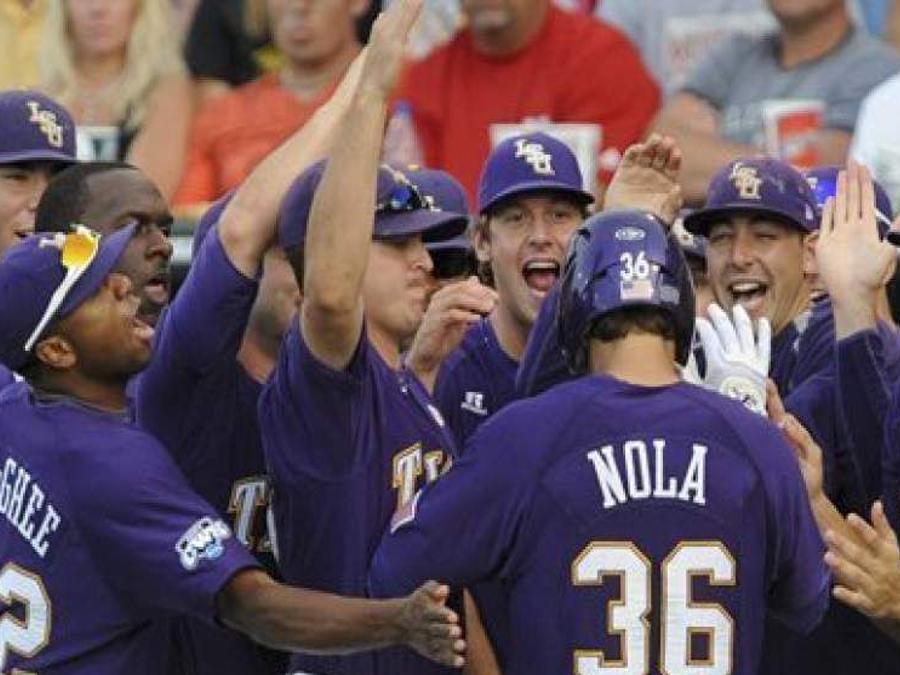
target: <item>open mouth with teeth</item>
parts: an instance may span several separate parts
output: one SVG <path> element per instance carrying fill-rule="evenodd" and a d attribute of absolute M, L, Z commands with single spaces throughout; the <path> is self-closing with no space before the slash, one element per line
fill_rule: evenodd
<path fill-rule="evenodd" d="M 757 312 L 761 310 L 766 297 L 768 286 L 762 282 L 754 281 L 742 281 L 729 284 L 728 289 L 734 304 L 739 304 L 745 308 L 748 312 Z"/>
<path fill-rule="evenodd" d="M 533 260 L 526 262 L 522 269 L 522 274 L 526 283 L 531 290 L 543 295 L 549 291 L 560 276 L 560 264 L 554 260 L 547 259 L 543 260 Z"/>

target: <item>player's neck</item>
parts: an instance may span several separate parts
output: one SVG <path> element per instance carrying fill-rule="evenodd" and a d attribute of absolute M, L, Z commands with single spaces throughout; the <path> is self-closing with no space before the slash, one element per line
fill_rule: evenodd
<path fill-rule="evenodd" d="M 783 25 L 780 35 L 780 61 L 783 68 L 790 69 L 796 67 L 803 63 L 815 60 L 828 53 L 844 40 L 847 34 L 853 27 L 845 6 L 841 5 L 832 12 L 808 24 L 794 27 Z"/>
<path fill-rule="evenodd" d="M 104 381 L 88 378 L 77 372 L 68 372 L 61 374 L 45 372 L 42 376 L 30 383 L 35 389 L 48 394 L 68 397 L 93 408 L 112 413 L 120 413 L 128 409 L 128 401 L 126 393 L 127 379 Z"/>
<path fill-rule="evenodd" d="M 366 329 L 369 341 L 379 355 L 392 370 L 398 371 L 402 367 L 401 352 L 401 344 L 396 337 L 380 329 L 374 322 L 369 322 Z"/>
<path fill-rule="evenodd" d="M 513 360 L 519 362 L 524 354 L 529 334 L 533 324 L 524 324 L 516 319 L 502 302 L 490 316 L 489 320 L 502 350 Z"/>
<path fill-rule="evenodd" d="M 266 382 L 274 369 L 280 344 L 271 344 L 271 340 L 266 340 L 259 335 L 252 331 L 248 330 L 245 336 L 237 356 L 238 361 L 244 369 L 252 378 L 261 383 Z"/>
<path fill-rule="evenodd" d="M 591 340 L 589 352 L 590 368 L 592 373 L 604 374 L 635 385 L 652 387 L 670 385 L 681 380 L 675 365 L 673 343 L 657 335 L 645 334 L 631 334 L 624 338 L 609 342 Z"/>

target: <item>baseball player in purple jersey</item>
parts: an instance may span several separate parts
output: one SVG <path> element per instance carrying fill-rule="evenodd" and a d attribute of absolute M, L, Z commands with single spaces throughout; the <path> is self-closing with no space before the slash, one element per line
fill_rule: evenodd
<path fill-rule="evenodd" d="M 677 243 L 657 218 L 642 212 L 624 211 L 591 217 L 575 235 L 560 289 L 559 322 L 567 359 L 574 371 L 590 374 L 532 399 L 508 405 L 479 429 L 462 459 L 439 481 L 423 490 L 403 514 L 398 514 L 374 558 L 371 580 L 374 591 L 390 594 L 435 571 L 459 584 L 499 577 L 509 586 L 513 649 L 504 673 L 631 673 L 757 673 L 764 615 L 769 611 L 802 631 L 816 624 L 828 601 L 829 579 L 822 560 L 823 549 L 793 454 L 775 427 L 733 401 L 681 381 L 675 363 L 686 361 L 692 341 L 694 305 L 688 270 Z"/>
<path fill-rule="evenodd" d="M 573 153 L 564 143 L 544 133 L 532 133 L 508 138 L 495 148 L 485 163 L 479 187 L 479 220 L 473 231 L 473 240 L 480 263 L 489 269 L 499 296 L 497 306 L 490 316 L 476 323 L 467 333 L 460 347 L 445 360 L 437 377 L 435 399 L 462 447 L 480 424 L 512 399 L 516 370 L 532 325 L 546 295 L 558 277 L 570 236 L 583 220 L 593 197 L 583 189 L 582 176 Z"/>
<path fill-rule="evenodd" d="M 131 423 L 125 384 L 150 359 L 153 328 L 136 317 L 139 301 L 127 276 L 115 271 L 138 227 L 134 223 L 105 238 L 81 226 L 68 234 L 32 237 L 10 249 L 0 265 L 0 360 L 26 377 L 0 392 L 0 560 L 0 595 L 4 601 L 0 618 L 0 669 L 9 673 L 163 673 L 168 657 L 164 618 L 181 614 L 243 630 L 268 646 L 325 651 L 371 648 L 398 641 L 411 644 L 446 663 L 457 663 L 462 645 L 453 613 L 442 606 L 448 589 L 432 585 L 407 599 L 378 606 L 369 601 L 330 597 L 278 584 L 262 571 L 211 506 L 195 494 L 157 440 Z"/>
<path fill-rule="evenodd" d="M 168 449 L 194 489 L 228 520 L 236 536 L 268 570 L 276 570 L 266 519 L 270 494 L 256 409 L 263 384 L 273 370 L 283 336 L 296 313 L 301 297 L 291 268 L 280 249 L 272 248 L 281 201 L 295 175 L 326 153 L 347 100 L 340 90 L 305 126 L 257 167 L 243 185 L 211 207 L 197 226 L 192 266 L 173 303 L 167 308 L 157 326 L 154 359 L 138 380 L 136 403 L 138 425 L 152 433 Z M 199 674 L 284 673 L 287 662 L 238 633 L 214 629 L 201 622 L 186 621 L 182 630 L 188 672 Z"/>
<path fill-rule="evenodd" d="M 431 266 L 425 243 L 456 237 L 465 230 L 466 218 L 434 208 L 400 170 L 379 165 L 387 102 L 399 71 L 406 37 L 420 4 L 398 0 L 376 22 L 361 74 L 327 162 L 316 164 L 297 179 L 284 200 L 278 238 L 294 267 L 303 296 L 302 310 L 285 337 L 274 373 L 264 388 L 258 411 L 265 455 L 270 474 L 279 566 L 286 581 L 321 590 L 351 594 L 364 594 L 370 558 L 394 511 L 411 499 L 422 482 L 436 479 L 454 452 L 454 441 L 423 385 L 401 365 L 401 351 L 413 338 L 425 311 Z M 372 656 L 330 658 L 294 656 L 292 669 L 317 674 L 430 673 L 428 664 L 411 653 L 389 651 Z"/>
<path fill-rule="evenodd" d="M 814 190 L 820 208 L 829 219 L 828 227 L 823 226 L 816 248 L 817 269 L 832 302 L 837 337 L 834 393 L 843 418 L 852 462 L 848 470 L 861 487 L 861 503 L 850 505 L 853 510 L 867 512 L 873 501 L 882 494 L 882 432 L 890 400 L 890 388 L 900 375 L 900 339 L 891 316 L 884 281 L 893 276 L 896 265 L 895 250 L 881 241 L 889 230 L 894 215 L 888 195 L 862 168 L 852 163 L 843 175 L 838 167 L 827 167 L 808 172 L 807 178 Z M 829 197 L 835 201 L 830 211 L 826 206 Z M 844 512 L 851 509 L 837 500 Z"/>
<path fill-rule="evenodd" d="M 34 91 L 0 91 L 0 255 L 13 244 L 34 231 L 35 210 L 41 195 L 54 174 L 75 161 L 75 125 L 68 111 L 45 95 Z M 0 365 L 0 389 L 14 380 L 13 375 L 5 366 Z"/>

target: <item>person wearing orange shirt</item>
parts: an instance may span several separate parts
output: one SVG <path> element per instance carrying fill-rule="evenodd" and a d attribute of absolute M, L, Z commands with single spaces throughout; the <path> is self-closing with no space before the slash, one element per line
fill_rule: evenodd
<path fill-rule="evenodd" d="M 281 71 L 266 75 L 210 102 L 202 108 L 193 125 L 186 170 L 174 200 L 177 206 L 203 204 L 213 201 L 238 185 L 262 159 L 305 123 L 315 110 L 327 100 L 346 69 L 360 49 L 355 22 L 368 8 L 367 0 L 318 0 L 314 2 L 300 2 L 296 0 L 267 0 L 274 42 L 286 59 Z"/>
<path fill-rule="evenodd" d="M 557 9 L 549 0 L 461 0 L 468 26 L 450 42 L 407 68 L 397 99 L 408 102 L 426 165 L 444 169 L 459 179 L 473 199 L 481 167 L 491 148 L 490 125 L 533 121 L 594 123 L 601 127 L 601 146 L 598 160 L 600 185 L 608 181 L 624 148 L 638 140 L 656 112 L 660 99 L 659 91 L 631 42 L 617 29 L 590 17 Z"/>

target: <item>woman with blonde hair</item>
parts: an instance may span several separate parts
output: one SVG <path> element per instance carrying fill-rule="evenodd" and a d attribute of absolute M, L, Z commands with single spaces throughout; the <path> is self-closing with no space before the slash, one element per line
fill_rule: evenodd
<path fill-rule="evenodd" d="M 178 185 L 183 166 L 191 115 L 191 88 L 180 53 L 180 41 L 173 19 L 169 0 L 50 0 L 41 61 L 44 89 L 71 110 L 79 129 L 79 155 L 85 159 L 126 160 L 143 170 L 168 199 Z"/>

